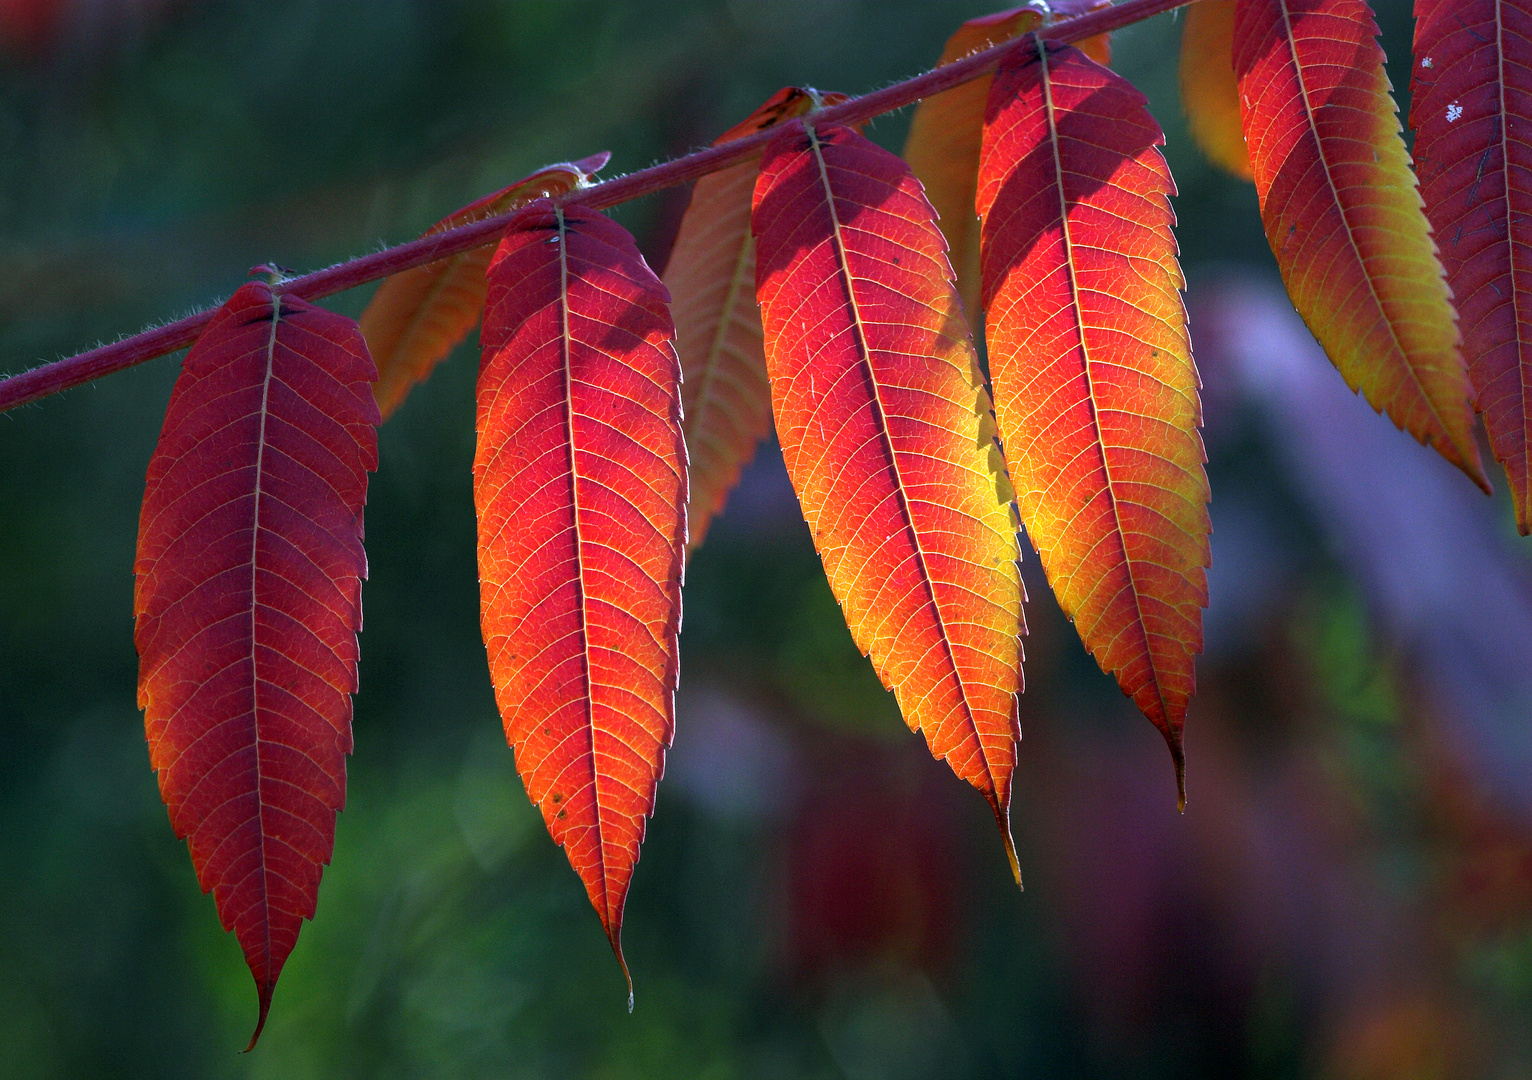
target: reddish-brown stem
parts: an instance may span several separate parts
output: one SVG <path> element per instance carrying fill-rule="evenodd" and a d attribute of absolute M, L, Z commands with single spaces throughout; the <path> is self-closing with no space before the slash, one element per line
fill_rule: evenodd
<path fill-rule="evenodd" d="M 0 412 L 186 347 L 192 343 L 214 313 L 208 309 L 126 339 L 0 380 Z M 511 212 L 439 233 L 282 282 L 278 290 L 311 300 L 324 297 L 491 242 L 515 214 Z M 724 169 L 758 154 L 781 129 L 777 127 L 559 196 L 560 204 L 579 203 L 599 210 Z M 992 72 L 1017 41 L 1005 43 L 814 114 L 814 122 L 853 123 L 865 121 Z M 1119 4 L 1055 23 L 1046 33 L 1050 39 L 1071 42 L 1112 31 L 1191 2 L 1187 0 L 1125 0 Z"/>

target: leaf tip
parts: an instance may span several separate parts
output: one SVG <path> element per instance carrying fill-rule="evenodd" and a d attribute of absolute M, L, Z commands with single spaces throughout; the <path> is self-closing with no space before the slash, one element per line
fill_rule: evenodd
<path fill-rule="evenodd" d="M 627 1005 L 627 1010 L 630 1015 L 633 1011 L 634 1001 L 633 981 L 621 947 L 620 934 L 620 923 L 614 922 L 607 925 L 607 936 L 628 988 Z"/>
<path fill-rule="evenodd" d="M 1468 410 L 1467 429 L 1450 430 L 1445 438 L 1421 441 L 1434 448 L 1452 464 L 1459 468 L 1482 492 L 1493 497 L 1494 490 L 1484 465 L 1484 458 L 1474 431 L 1478 427 L 1476 414 L 1478 409 L 1470 395 L 1470 406 Z"/>
<path fill-rule="evenodd" d="M 1164 733 L 1174 764 L 1177 793 L 1177 809 L 1179 814 L 1184 814 L 1186 806 L 1185 759 L 1181 727 L 1165 727 Z"/>
<path fill-rule="evenodd" d="M 262 1033 L 267 1020 L 274 990 L 274 982 L 262 982 L 257 979 L 258 1003 L 258 1017 L 257 1024 L 246 1047 L 241 1053 L 248 1054 L 254 1049 Z"/>
<path fill-rule="evenodd" d="M 1478 487 L 1488 496 L 1493 496 L 1494 489 L 1483 466 L 1481 457 L 1476 452 L 1469 464 L 1471 468 L 1465 465 L 1465 470 Z M 1523 535 L 1525 535 L 1525 529 L 1523 529 Z"/>
<path fill-rule="evenodd" d="M 1013 876 L 1019 890 L 1024 891 L 1019 865 L 1019 861 L 1010 827 L 1008 808 L 997 799 L 990 799 L 991 803 L 1001 835 L 1004 848 Z"/>

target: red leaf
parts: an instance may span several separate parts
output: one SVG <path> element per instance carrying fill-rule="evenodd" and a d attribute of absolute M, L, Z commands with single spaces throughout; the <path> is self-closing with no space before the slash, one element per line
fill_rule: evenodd
<path fill-rule="evenodd" d="M 758 245 L 757 279 L 777 430 L 790 477 L 854 639 L 897 698 L 910 727 L 923 731 L 933 753 L 986 796 L 995 812 L 1015 872 L 1007 814 L 1018 730 L 1014 701 L 1020 679 L 1021 592 L 1010 487 L 995 439 L 992 414 L 930 204 L 903 162 L 845 127 L 810 127 L 782 132 L 766 149 L 754 198 L 753 225 Z"/>
<path fill-rule="evenodd" d="M 762 331 L 754 292 L 755 246 L 750 231 L 750 208 L 759 162 L 751 161 L 698 179 L 665 272 L 677 329 L 676 344 L 683 370 L 683 420 L 690 463 L 689 550 L 700 546 L 713 516 L 720 511 L 761 438 L 771 430 L 770 395 L 761 343 Z M 815 106 L 815 95 L 797 88 L 784 88 L 714 143 L 718 146 L 804 114 Z M 845 100 L 842 94 L 824 94 L 818 100 L 827 106 Z"/>
<path fill-rule="evenodd" d="M 1417 439 L 1433 447 L 1489 491 L 1473 433 L 1472 391 L 1459 350 L 1456 320 L 1403 143 L 1371 14 L 1363 0 L 1237 0 L 1234 33 L 1234 65 L 1240 88 L 1242 118 L 1265 230 L 1293 303 L 1350 386 Z"/>
<path fill-rule="evenodd" d="M 1176 192 L 1159 149 L 1164 137 L 1134 87 L 1072 48 L 1050 44 L 1001 65 L 988 106 L 977 206 L 983 218 L 983 262 L 990 359 L 1001 436 L 1013 468 L 1023 525 L 1039 552 L 1056 597 L 1096 659 L 1165 735 L 1182 778 L 1181 728 L 1194 686 L 1193 658 L 1202 646 L 1201 608 L 1207 604 L 1208 522 L 1197 375 L 1191 358 L 1168 198 Z"/>
<path fill-rule="evenodd" d="M 596 212 L 538 201 L 513 220 L 490 266 L 478 393 L 478 444 L 474 467 L 484 637 L 499 709 L 529 795 L 582 880 L 626 976 L 620 943 L 623 906 L 672 733 L 685 528 L 686 460 L 680 423 L 679 370 L 665 291 L 622 228 Z"/>
<path fill-rule="evenodd" d="M 985 75 L 921 101 L 913 114 L 903 154 L 937 212 L 940 226 L 946 240 L 965 310 L 970 320 L 977 321 L 980 313 L 979 224 L 973 211 L 985 104 L 993 77 Z M 1102 6 L 1107 0 L 1052 0 L 1051 5 L 1040 0 L 1025 6 L 972 19 L 960 26 L 948 40 L 937 63 L 939 67 L 1044 26 L 1051 14 L 1054 19 L 1081 14 Z M 1079 47 L 1104 65 L 1110 62 L 1110 35 L 1103 34 L 1083 41 Z"/>
<path fill-rule="evenodd" d="M 485 273 L 495 246 L 491 243 L 391 276 L 381 284 L 360 319 L 360 326 L 380 372 L 373 390 L 385 419 L 398 408 L 415 384 L 422 381 L 468 334 L 481 317 L 485 295 Z M 549 166 L 454 212 L 426 231 L 425 237 L 506 212 L 543 197 L 573 190 L 604 166 L 611 155 L 602 152 L 577 162 Z"/>
<path fill-rule="evenodd" d="M 151 759 L 177 836 L 187 838 L 200 885 L 213 893 L 223 926 L 235 932 L 258 987 L 259 1017 L 251 1047 L 264 1025 L 275 983 L 305 918 L 313 918 L 322 869 L 332 855 L 335 815 L 345 801 L 345 756 L 352 749 L 350 694 L 356 690 L 361 580 L 367 571 L 361 540 L 368 471 L 375 468 L 378 410 L 368 387 L 376 373 L 355 323 L 291 296 L 274 301 L 270 286 L 254 281 L 239 289 L 209 323 L 184 362 L 148 472 L 135 567 L 136 643 L 140 656 L 139 705 L 143 707 Z"/>
<path fill-rule="evenodd" d="M 1532 381 L 1532 218 L 1532 149 L 1521 134 L 1532 128 L 1532 5 L 1526 0 L 1417 0 L 1411 122 L 1417 133 L 1415 151 L 1423 198 L 1463 327 L 1463 351 L 1496 459 L 1506 467 L 1520 531 L 1525 535 L 1532 526 L 1532 450 L 1527 421 Z"/>

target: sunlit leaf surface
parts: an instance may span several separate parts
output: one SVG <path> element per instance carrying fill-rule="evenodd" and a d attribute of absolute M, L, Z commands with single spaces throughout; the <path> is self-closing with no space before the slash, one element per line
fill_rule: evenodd
<path fill-rule="evenodd" d="M 1240 87 L 1242 118 L 1267 237 L 1295 306 L 1350 386 L 1421 442 L 1431 445 L 1488 491 L 1473 431 L 1472 391 L 1459 349 L 1455 316 L 1403 142 L 1370 10 L 1362 0 L 1238 0 L 1234 28 L 1234 64 Z"/>
<path fill-rule="evenodd" d="M 989 799 L 1015 870 L 1007 813 L 1018 733 L 1014 699 L 1020 683 L 1021 586 L 1010 487 L 994 437 L 993 417 L 932 210 L 905 163 L 845 127 L 811 127 L 806 131 L 785 131 L 768 146 L 754 196 L 753 224 L 758 246 L 757 277 L 777 431 L 789 475 L 853 637 L 897 698 L 909 726 L 924 733 L 932 752 Z"/>
<path fill-rule="evenodd" d="M 474 483 L 478 523 L 482 626 L 496 698 L 527 792 L 580 877 L 626 974 L 620 943 L 623 908 L 673 729 L 681 575 L 685 540 L 686 460 L 680 423 L 679 370 L 666 290 L 642 259 L 627 231 L 596 212 L 538 202 L 513 221 L 491 263 L 482 344 Z"/>
<path fill-rule="evenodd" d="M 1181 729 L 1194 685 L 1193 655 L 1201 650 L 1209 545 L 1197 375 L 1191 358 L 1169 200 L 1175 190 L 1159 148 L 1164 140 L 1141 95 L 1125 81 L 1068 46 L 1050 45 L 1002 65 L 990 96 L 979 188 L 989 351 L 1001 435 L 1012 468 L 1023 525 L 1039 553 L 1055 594 L 1089 650 L 1164 734 L 1181 773 Z"/>

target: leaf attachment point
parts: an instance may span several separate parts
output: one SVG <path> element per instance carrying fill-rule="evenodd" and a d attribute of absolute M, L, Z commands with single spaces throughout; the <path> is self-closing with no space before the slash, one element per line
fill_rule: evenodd
<path fill-rule="evenodd" d="M 979 223 L 974 210 L 984 111 L 993 76 L 985 75 L 920 101 L 914 112 L 903 154 L 937 212 L 966 314 L 972 326 L 980 325 Z M 937 63 L 940 67 L 1040 28 L 1060 17 L 1075 16 L 1105 5 L 1101 0 L 1036 0 L 1028 5 L 968 20 L 949 38 Z M 1103 65 L 1110 63 L 1110 36 L 1104 34 L 1081 43 L 1081 49 Z"/>
<path fill-rule="evenodd" d="M 688 549 L 700 547 L 713 517 L 719 512 L 762 438 L 771 431 L 771 398 L 763 352 L 760 314 L 755 297 L 755 243 L 750 230 L 751 201 L 760 162 L 752 160 L 697 180 L 663 278 L 670 291 L 677 332 L 676 344 L 683 368 L 683 417 L 689 460 Z M 719 137 L 717 146 L 845 100 L 844 95 L 790 87 L 777 92 L 746 119 Z"/>
<path fill-rule="evenodd" d="M 360 326 L 380 370 L 374 390 L 384 420 L 401 405 L 414 384 L 422 381 L 464 339 L 481 317 L 485 300 L 485 271 L 495 248 L 492 236 L 482 246 L 391 276 L 382 283 L 360 318 Z M 605 166 L 611 154 L 602 152 L 575 162 L 548 166 L 449 215 L 422 235 L 428 236 L 509 211 L 540 198 L 571 191 L 586 185 L 590 176 Z"/>

